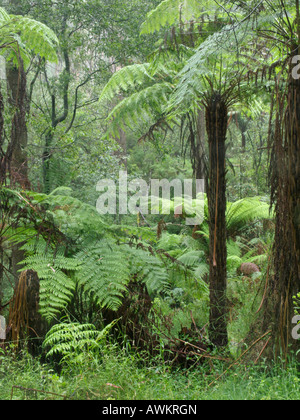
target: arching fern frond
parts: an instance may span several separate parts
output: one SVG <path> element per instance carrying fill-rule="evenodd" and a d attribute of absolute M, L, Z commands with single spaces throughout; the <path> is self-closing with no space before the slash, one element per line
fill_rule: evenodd
<path fill-rule="evenodd" d="M 253 197 L 240 200 L 234 203 L 227 203 L 227 213 L 226 217 L 227 221 L 227 229 L 229 235 L 233 235 L 239 231 L 247 226 L 247 224 L 256 220 L 271 219 L 274 213 L 270 212 L 270 207 L 268 203 L 264 202 L 258 197 Z"/>
<path fill-rule="evenodd" d="M 206 1 L 200 0 L 163 0 L 157 7 L 157 8 L 148 13 L 146 21 L 141 25 L 141 34 L 149 34 L 160 30 L 162 27 L 171 26 L 182 21 L 183 22 L 198 18 L 203 15 L 209 10 L 210 12 L 216 8 L 216 4 L 214 2 L 207 0 Z"/>
<path fill-rule="evenodd" d="M 11 21 L 10 20 L 9 14 L 6 12 L 4 8 L 0 7 L 0 24 L 3 25 L 7 22 Z M 1 27 L 0 30 L 2 29 Z"/>
<path fill-rule="evenodd" d="M 34 251 L 33 255 L 30 255 L 22 262 L 26 269 L 32 270 L 36 272 L 40 280 L 40 285 L 39 306 L 41 315 L 49 322 L 59 316 L 59 315 L 68 305 L 73 295 L 75 288 L 75 282 L 71 275 L 67 275 L 66 272 L 73 273 L 80 270 L 81 262 L 72 258 L 68 258 L 61 254 L 55 255 L 54 251 L 48 248 L 46 243 L 41 239 L 40 245 L 33 248 L 32 249 L 33 241 L 32 244 L 28 243 L 22 248 L 28 251 Z"/>
<path fill-rule="evenodd" d="M 32 52 L 36 55 L 40 55 L 44 59 L 55 62 L 57 61 L 56 49 L 59 43 L 58 39 L 53 31 L 41 22 L 22 16 L 8 15 L 4 8 L 0 8 L 0 25 L 1 53 L 5 56 L 7 60 L 13 60 L 17 65 L 20 56 L 26 66 L 29 63 Z"/>
<path fill-rule="evenodd" d="M 138 92 L 131 95 L 130 97 L 126 98 L 117 105 L 110 114 L 107 119 L 110 125 L 107 135 L 119 136 L 119 129 L 132 128 L 139 122 L 146 122 L 150 126 L 153 121 L 157 121 L 159 116 L 161 116 L 165 107 L 168 102 L 168 99 L 173 89 L 173 85 L 170 83 L 164 82 L 166 83 L 157 83 Z"/>
<path fill-rule="evenodd" d="M 89 347 L 96 347 L 97 345 L 96 339 L 97 333 L 95 326 L 90 324 L 68 323 L 60 323 L 53 326 L 47 334 L 43 343 L 43 348 L 50 348 L 47 354 L 48 357 L 58 354 L 64 356 L 73 356 L 85 350 Z"/>
<path fill-rule="evenodd" d="M 63 356 L 63 360 L 67 358 L 72 358 L 73 361 L 80 361 L 80 357 L 83 353 L 88 352 L 99 351 L 101 343 L 106 337 L 112 327 L 115 325 L 116 321 L 114 321 L 101 331 L 97 331 L 93 324 L 65 323 L 60 323 L 53 326 L 47 334 L 43 343 L 43 348 L 48 349 L 47 358 L 57 354 Z"/>
<path fill-rule="evenodd" d="M 54 32 L 48 27 L 44 24 L 35 20 L 26 17 L 20 16 L 12 16 L 10 26 L 11 31 L 18 34 L 28 50 L 34 51 L 34 54 L 39 55 L 47 60 L 53 62 L 57 61 L 56 49 L 59 43 L 58 39 Z"/>
<path fill-rule="evenodd" d="M 61 231 L 71 237 L 76 237 L 83 234 L 87 235 L 96 236 L 102 235 L 105 231 L 109 231 L 109 226 L 105 224 L 100 214 L 98 213 L 96 208 L 75 198 L 70 195 L 60 195 L 64 191 L 61 189 L 56 191 L 54 191 L 49 195 L 33 192 L 28 192 L 27 194 L 31 199 L 33 204 L 45 207 L 47 210 L 48 215 L 51 215 L 56 223 L 60 226 Z"/>
<path fill-rule="evenodd" d="M 140 249 L 128 248 L 128 250 L 130 257 L 130 263 L 131 273 L 134 277 L 138 276 L 138 279 L 146 285 L 147 289 L 150 294 L 155 293 L 159 293 L 168 289 L 170 285 L 170 280 L 167 266 L 163 262 L 159 255 L 151 254 L 150 251 Z"/>
<path fill-rule="evenodd" d="M 145 63 L 143 64 L 136 64 L 129 66 L 127 66 L 114 73 L 100 95 L 99 102 L 110 101 L 112 100 L 123 91 L 126 92 L 130 89 L 135 88 L 142 86 L 146 83 L 153 82 L 153 77 L 149 73 L 150 63 Z"/>
<path fill-rule="evenodd" d="M 117 310 L 122 302 L 122 298 L 129 280 L 129 262 L 124 251 L 111 240 L 103 240 L 93 244 L 81 251 L 76 255 L 76 259 L 82 262 L 84 266 L 83 272 L 78 273 L 77 278 L 78 285 L 82 288 L 85 293 L 92 295 L 100 307 L 104 307 L 113 310 Z"/>

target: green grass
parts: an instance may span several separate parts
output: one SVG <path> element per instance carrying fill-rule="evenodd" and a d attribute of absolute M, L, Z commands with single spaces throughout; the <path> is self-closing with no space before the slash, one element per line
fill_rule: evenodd
<path fill-rule="evenodd" d="M 213 367 L 205 366 L 188 370 L 172 370 L 164 364 L 158 360 L 149 367 L 143 366 L 138 358 L 124 354 L 116 349 L 106 349 L 100 360 L 85 358 L 78 360 L 73 364 L 68 363 L 59 374 L 48 364 L 44 364 L 26 354 L 18 360 L 8 356 L 0 355 L 0 400 L 7 400 L 11 398 L 12 387 L 15 386 L 39 390 L 34 392 L 14 387 L 12 396 L 14 400 L 36 399 L 55 399 L 72 398 L 76 400 L 218 400 L 298 400 L 300 396 L 300 373 L 299 366 L 291 362 L 287 368 L 278 364 L 271 367 L 262 362 L 259 366 L 237 366 L 231 369 L 219 380 L 218 376 L 229 366 L 218 362 Z M 38 391 L 46 391 L 57 395 L 45 394 Z"/>

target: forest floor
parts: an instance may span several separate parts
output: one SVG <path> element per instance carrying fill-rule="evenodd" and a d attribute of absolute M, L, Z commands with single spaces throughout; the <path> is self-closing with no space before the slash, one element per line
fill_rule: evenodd
<path fill-rule="evenodd" d="M 140 360 L 134 356 L 123 355 L 118 351 L 109 349 L 105 351 L 100 360 L 84 360 L 68 361 L 59 373 L 51 365 L 25 354 L 21 359 L 0 355 L 0 400 L 42 400 L 46 399 L 55 400 L 67 399 L 80 400 L 171 400 L 175 401 L 224 400 L 298 400 L 300 396 L 300 366 L 293 362 L 286 366 L 282 363 L 270 366 L 263 361 L 258 365 L 241 365 L 235 366 L 228 370 L 228 365 L 219 362 L 209 366 L 195 367 L 188 369 L 171 369 L 159 360 L 152 361 L 151 366 L 142 366 Z"/>

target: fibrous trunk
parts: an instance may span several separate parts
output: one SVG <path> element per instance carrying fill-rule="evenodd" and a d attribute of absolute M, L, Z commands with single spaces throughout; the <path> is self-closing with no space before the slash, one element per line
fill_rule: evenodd
<path fill-rule="evenodd" d="M 274 275 L 271 280 L 269 290 L 269 304 L 273 301 L 273 338 L 276 349 L 282 353 L 287 354 L 289 346 L 299 349 L 298 341 L 293 340 L 291 331 L 293 327 L 292 320 L 294 313 L 293 297 L 300 291 L 300 79 L 292 77 L 293 69 L 291 65 L 287 94 L 283 99 L 277 116 L 273 154 L 272 183 L 272 199 L 276 206 L 276 227 L 273 257 Z"/>
<path fill-rule="evenodd" d="M 227 322 L 227 297 L 226 299 L 227 279 L 226 216 L 226 170 L 225 166 L 226 148 L 226 139 L 228 120 L 228 110 L 226 104 L 219 93 L 214 92 L 211 96 L 206 107 L 206 121 L 209 146 L 209 178 L 207 184 L 207 192 L 209 212 L 210 254 L 209 260 L 210 266 L 210 319 L 209 332 L 210 340 L 217 346 L 222 347 L 228 345 Z"/>

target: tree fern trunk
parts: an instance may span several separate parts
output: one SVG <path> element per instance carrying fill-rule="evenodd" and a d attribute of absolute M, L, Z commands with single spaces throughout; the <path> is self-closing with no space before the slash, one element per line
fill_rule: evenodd
<path fill-rule="evenodd" d="M 226 174 L 225 163 L 226 147 L 225 143 L 226 139 L 228 119 L 228 112 L 227 107 L 219 93 L 213 92 L 206 107 L 206 121 L 209 146 L 209 177 L 207 187 L 207 192 L 209 212 L 210 254 L 209 260 L 210 268 L 210 273 L 209 277 L 210 285 L 210 321 L 209 330 L 210 340 L 216 345 L 221 347 L 228 345 L 227 324 L 227 301 L 226 297 L 227 279 L 226 217 Z"/>
<path fill-rule="evenodd" d="M 300 80 L 292 77 L 292 69 L 291 65 L 288 92 L 284 102 L 287 106 L 283 106 L 278 111 L 276 133 L 273 152 L 274 156 L 272 172 L 272 198 L 276 205 L 276 229 L 273 253 L 274 267 L 274 275 L 270 282 L 268 307 L 273 306 L 273 313 L 272 320 L 274 345 L 276 346 L 277 351 L 286 355 L 290 347 L 299 350 L 299 343 L 292 339 L 292 319 L 294 315 L 293 298 L 300 290 L 300 125 Z M 286 109 L 285 114 L 282 115 L 282 109 Z M 281 129 L 282 123 L 284 130 Z"/>
<path fill-rule="evenodd" d="M 2 244 L 0 238 L 0 315 L 2 314 L 3 296 L 3 288 L 4 270 L 4 252 Z"/>

